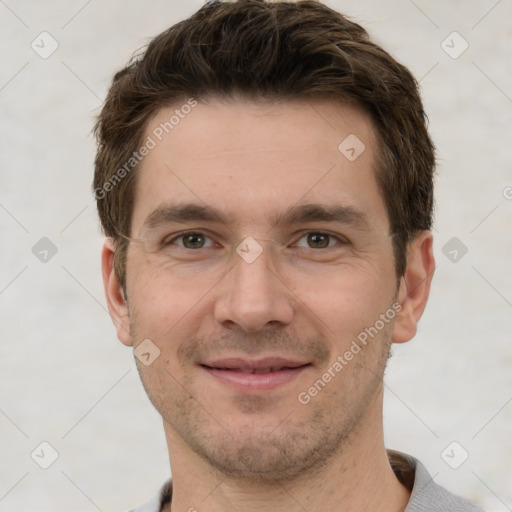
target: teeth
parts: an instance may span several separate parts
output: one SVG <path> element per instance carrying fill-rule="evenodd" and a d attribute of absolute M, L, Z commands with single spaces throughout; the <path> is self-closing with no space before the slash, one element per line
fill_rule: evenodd
<path fill-rule="evenodd" d="M 242 373 L 247 374 L 262 374 L 266 373 L 275 372 L 284 369 L 288 369 L 287 367 L 283 367 L 279 366 L 280 367 L 272 367 L 261 369 L 253 369 L 231 368 L 218 368 L 218 369 L 226 371 L 233 371 Z"/>
<path fill-rule="evenodd" d="M 282 368 L 278 367 L 270 367 L 272 368 L 258 369 L 252 369 L 224 368 L 221 370 L 226 370 L 235 371 L 246 374 L 262 374 L 267 373 L 274 372 Z"/>

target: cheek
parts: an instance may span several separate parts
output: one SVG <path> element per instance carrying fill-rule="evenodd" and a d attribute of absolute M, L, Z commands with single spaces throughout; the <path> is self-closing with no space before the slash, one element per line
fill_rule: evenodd
<path fill-rule="evenodd" d="M 288 276 L 289 282 L 293 284 L 292 288 L 294 293 L 309 307 L 328 318 L 355 318 L 369 314 L 373 314 L 383 307 L 387 308 L 393 297 L 394 290 L 391 280 L 385 277 L 386 273 L 384 269 L 375 267 L 369 264 L 355 266 L 340 265 L 328 272 L 307 275 L 297 272 Z"/>
<path fill-rule="evenodd" d="M 329 344 L 334 359 L 348 350 L 354 340 L 358 340 L 358 336 L 365 336 L 368 328 L 373 328 L 381 316 L 391 309 L 394 299 L 394 289 L 391 279 L 383 279 L 382 270 L 378 271 L 370 266 L 365 268 L 344 268 L 328 274 L 318 275 L 312 279 L 308 279 L 302 276 L 296 280 L 294 291 L 299 298 L 298 304 L 302 312 L 301 316 L 306 316 Z M 380 336 L 382 329 L 378 329 Z M 390 326 L 386 322 L 386 328 Z"/>
<path fill-rule="evenodd" d="M 171 367 L 170 362 L 170 358 L 163 354 L 147 367 L 137 360 L 137 366 L 142 384 L 150 400 L 157 410 L 165 417 L 167 421 L 172 421 L 176 414 L 169 414 L 169 411 L 178 411 L 182 410 L 182 404 L 190 395 L 188 391 L 191 387 L 186 380 L 186 375 L 182 374 L 179 369 Z"/>
<path fill-rule="evenodd" d="M 133 259 L 127 273 L 128 288 L 130 303 L 136 316 L 136 328 L 147 330 L 148 338 L 150 333 L 157 336 L 161 336 L 166 333 L 173 333 L 187 315 L 193 315 L 196 310 L 201 308 L 202 300 L 219 280 L 218 276 L 200 274 L 192 276 L 183 276 L 174 272 L 172 268 L 142 256 L 137 259 Z"/>

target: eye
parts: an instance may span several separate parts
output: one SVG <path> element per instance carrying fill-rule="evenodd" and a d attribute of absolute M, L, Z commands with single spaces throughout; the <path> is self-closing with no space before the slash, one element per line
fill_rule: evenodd
<path fill-rule="evenodd" d="M 340 238 L 330 234 L 323 232 L 309 232 L 300 238 L 299 243 L 298 241 L 297 246 L 310 248 L 317 249 L 322 249 L 331 247 L 338 242 L 345 243 L 345 241 Z M 305 239 L 307 246 L 300 242 Z"/>
<path fill-rule="evenodd" d="M 198 232 L 190 232 L 186 233 L 182 233 L 173 237 L 169 239 L 164 240 L 163 245 L 168 246 L 174 244 L 178 241 L 182 242 L 177 244 L 180 248 L 191 249 L 200 249 L 213 246 L 213 241 L 207 236 L 202 233 Z M 208 241 L 210 242 L 208 245 Z"/>

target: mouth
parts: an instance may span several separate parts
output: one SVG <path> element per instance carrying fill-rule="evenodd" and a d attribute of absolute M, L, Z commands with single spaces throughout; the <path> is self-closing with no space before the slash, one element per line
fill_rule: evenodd
<path fill-rule="evenodd" d="M 287 360 L 279 358 L 269 358 L 253 361 L 235 358 L 219 360 L 200 365 L 210 375 L 222 383 L 240 392 L 247 392 L 273 389 L 292 381 L 300 374 L 312 367 L 311 363 Z"/>

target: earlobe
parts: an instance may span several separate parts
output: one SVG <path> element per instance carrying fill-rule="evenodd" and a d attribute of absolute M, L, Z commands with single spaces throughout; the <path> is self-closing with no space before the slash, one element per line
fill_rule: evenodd
<path fill-rule="evenodd" d="M 407 266 L 403 276 L 401 277 L 398 295 L 398 300 L 402 307 L 396 317 L 392 339 L 393 343 L 402 343 L 410 340 L 415 336 L 417 329 L 417 324 L 423 313 L 429 296 L 431 283 L 435 267 L 435 262 L 433 254 L 433 238 L 431 231 L 421 231 L 409 245 L 407 255 Z"/>
<path fill-rule="evenodd" d="M 116 275 L 114 265 L 115 243 L 111 238 L 107 238 L 102 249 L 102 273 L 105 292 L 108 308 L 113 322 L 116 328 L 118 337 L 121 342 L 128 346 L 132 345 L 130 333 L 130 325 L 128 305 L 125 299 L 122 287 Z"/>

